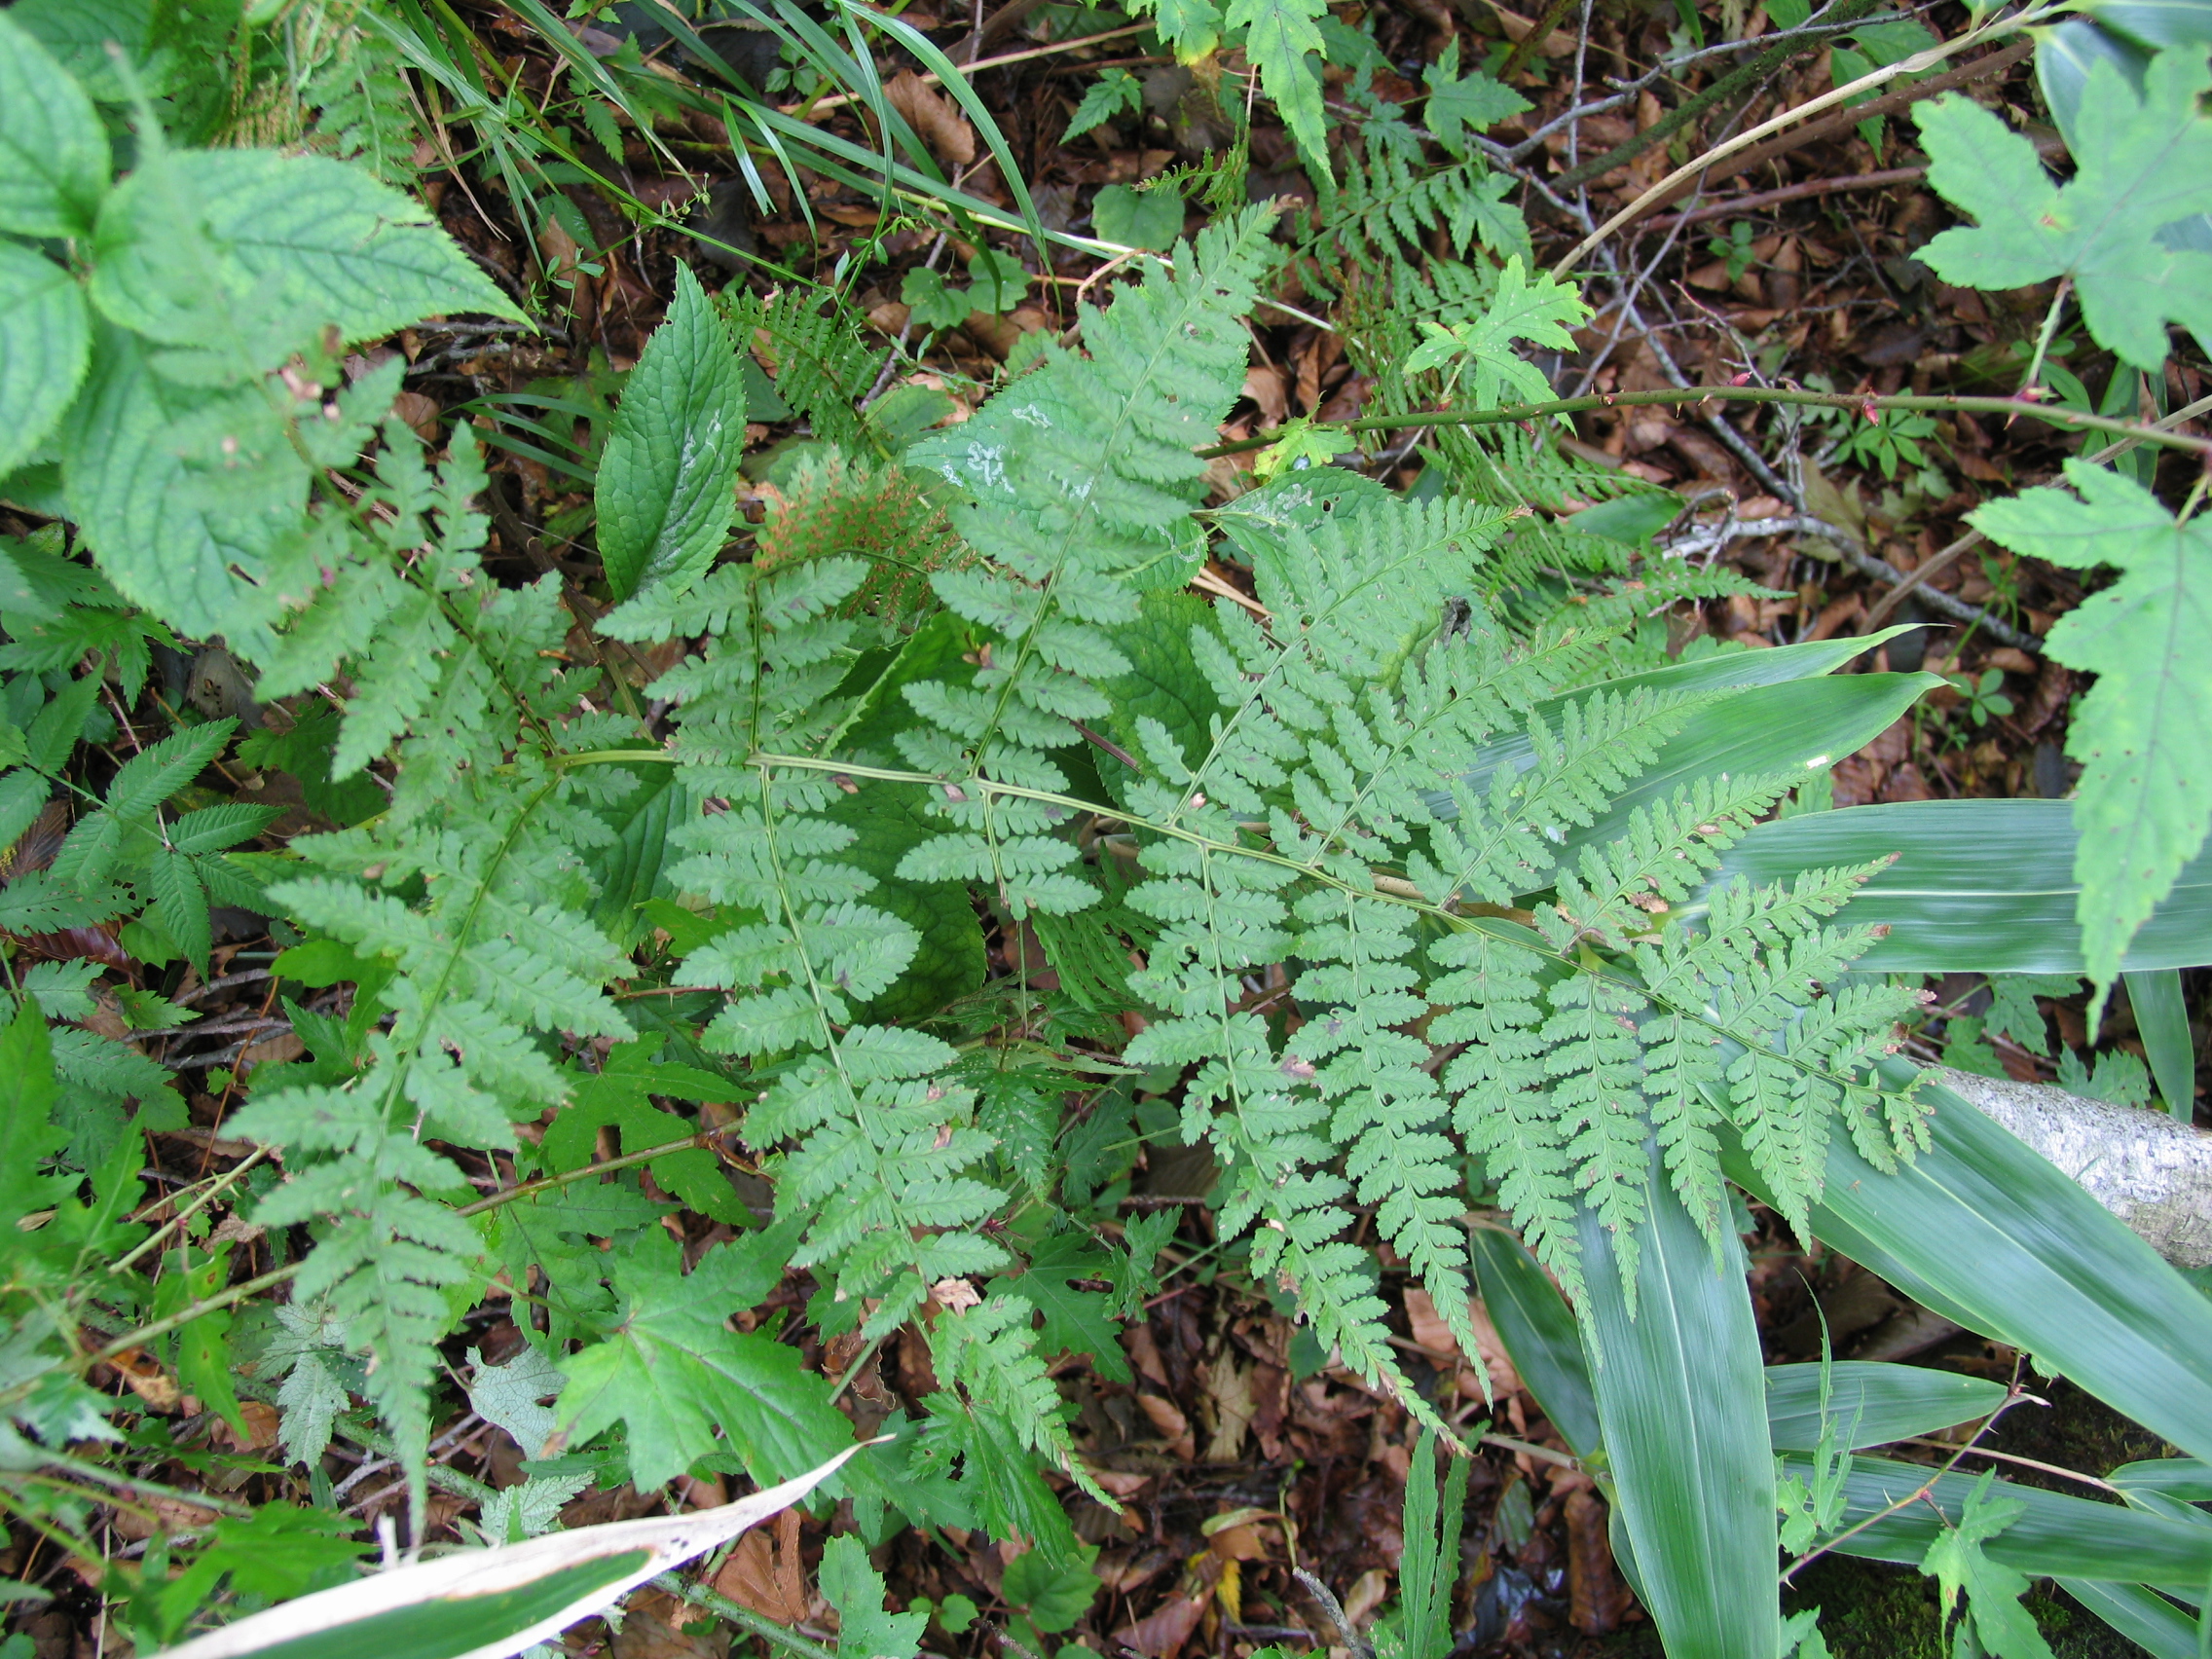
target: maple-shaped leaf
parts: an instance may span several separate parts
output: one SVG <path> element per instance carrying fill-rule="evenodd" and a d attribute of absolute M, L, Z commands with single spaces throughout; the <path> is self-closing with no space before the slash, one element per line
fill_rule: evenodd
<path fill-rule="evenodd" d="M 633 1154 L 675 1142 L 695 1131 L 695 1124 L 652 1104 L 652 1096 L 692 1101 L 732 1102 L 743 1092 L 722 1078 L 686 1065 L 657 1062 L 653 1057 L 660 1045 L 653 1041 L 612 1045 L 597 1072 L 570 1072 L 571 1095 L 547 1128 L 537 1152 L 548 1169 L 566 1172 L 594 1161 L 598 1129 L 612 1126 L 620 1132 L 623 1153 Z M 692 1208 L 715 1219 L 743 1225 L 749 1218 L 711 1150 L 682 1151 L 653 1160 L 648 1167 L 660 1187 Z"/>
<path fill-rule="evenodd" d="M 1545 401 L 1555 394 L 1540 371 L 1513 350 L 1515 341 L 1571 350 L 1573 342 L 1569 329 L 1590 315 L 1575 287 L 1556 281 L 1547 272 L 1529 281 L 1521 256 L 1516 254 L 1507 259 L 1490 303 L 1481 317 L 1448 326 L 1424 319 L 1420 325 L 1428 335 L 1404 361 L 1406 373 L 1456 365 L 1455 376 L 1473 367 L 1472 394 L 1477 408 L 1496 407 L 1508 387 L 1528 401 Z"/>
<path fill-rule="evenodd" d="M 2061 186 L 2044 169 L 2031 142 L 1962 93 L 1924 102 L 1916 112 L 1934 188 L 1978 222 L 1936 235 L 1916 256 L 1948 283 L 2006 290 L 2070 276 L 2089 331 L 2098 343 L 2139 367 L 2153 370 L 2165 358 L 2167 320 L 2178 320 L 2204 342 L 2212 342 L 2212 254 L 2165 245 L 2157 239 L 2162 227 L 2212 209 L 2212 122 L 2197 105 L 2212 73 L 2203 55 L 2176 50 L 2152 59 L 2140 93 L 2111 61 L 2098 61 L 2090 71 L 2083 100 L 2099 118 L 2079 125 L 2075 178 Z"/>
<path fill-rule="evenodd" d="M 1992 1496 L 1993 1471 L 1985 1474 L 1966 1498 L 1957 1527 L 1944 1529 L 1930 1544 L 1920 1569 L 1937 1580 L 1943 1621 L 1947 1625 L 1963 1592 L 1982 1649 L 2000 1659 L 2053 1659 L 2050 1647 L 2018 1599 L 2031 1583 L 2025 1574 L 1988 1559 L 1981 1546 L 2027 1511 L 2020 1498 Z"/>
<path fill-rule="evenodd" d="M 2053 627 L 2046 645 L 2056 661 L 2099 676 L 2071 724 L 2067 748 L 2085 766 L 2073 813 L 2081 835 L 2076 866 L 2086 967 L 2100 985 L 2110 985 L 2134 932 L 2171 889 L 2177 873 L 2204 842 L 2212 818 L 2212 527 L 2202 517 L 2179 523 L 2141 485 L 2079 460 L 2066 462 L 2066 479 L 2080 496 L 2049 486 L 1987 504 L 1969 521 L 2008 549 L 2078 570 L 2109 565 L 2121 572 L 2119 581 L 2086 599 Z"/>
<path fill-rule="evenodd" d="M 1458 43 L 1455 37 L 1437 62 L 1423 74 L 1430 90 L 1425 120 L 1430 131 L 1455 155 L 1465 155 L 1467 132 L 1481 132 L 1498 122 L 1532 107 L 1525 97 L 1479 68 L 1462 77 L 1458 75 Z"/>
<path fill-rule="evenodd" d="M 1277 428 L 1272 443 L 1255 457 L 1255 472 L 1264 482 L 1281 471 L 1327 465 L 1336 455 L 1356 447 L 1356 440 L 1339 426 L 1316 426 L 1312 416 L 1299 416 Z"/>
<path fill-rule="evenodd" d="M 991 1281 L 991 1290 L 1018 1296 L 1035 1306 L 1044 1317 L 1037 1345 L 1040 1353 L 1051 1354 L 1063 1351 L 1089 1355 L 1098 1374 L 1109 1382 L 1129 1382 L 1133 1378 L 1118 1340 L 1118 1327 L 1110 1313 L 1115 1298 L 1110 1291 L 1074 1290 L 1070 1280 L 1115 1282 L 1118 1267 L 1084 1235 L 1072 1233 L 1047 1238 L 1031 1255 L 1028 1269 L 1017 1276 L 1001 1276 Z"/>
<path fill-rule="evenodd" d="M 718 1453 L 732 1453 L 754 1478 L 765 1485 L 804 1472 L 851 1445 L 852 1425 L 830 1403 L 827 1380 L 802 1370 L 798 1351 L 764 1335 L 730 1331 L 726 1316 L 758 1301 L 775 1282 L 761 1252 L 746 1246 L 767 1235 L 718 1245 L 686 1276 L 677 1241 L 658 1230 L 641 1235 L 614 1264 L 622 1317 L 606 1339 L 562 1360 L 569 1379 L 556 1410 L 568 1444 L 578 1444 L 618 1422 L 626 1423 L 632 1484 L 649 1492 Z"/>

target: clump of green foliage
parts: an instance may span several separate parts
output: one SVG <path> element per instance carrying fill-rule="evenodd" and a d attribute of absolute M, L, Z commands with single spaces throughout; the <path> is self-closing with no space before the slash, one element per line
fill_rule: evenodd
<path fill-rule="evenodd" d="M 207 967 L 213 905 L 273 917 L 280 988 L 350 986 L 341 1012 L 284 1004 L 304 1053 L 251 1070 L 222 1131 L 258 1148 L 232 1235 L 132 1220 L 145 1131 L 181 1123 L 167 1076 L 134 1050 L 83 1029 L 96 968 L 46 964 L 11 981 L 0 1103 L 19 1156 L 0 1198 L 14 1340 L 0 1389 L 0 1467 L 65 1469 L 68 1496 L 10 1495 L 58 1536 L 78 1529 L 123 1415 L 85 1374 L 145 1346 L 218 1414 L 267 1399 L 315 1503 L 244 1517 L 172 1585 L 164 1555 L 112 1569 L 144 1644 L 343 1573 L 356 1547 L 325 1520 L 319 1458 L 340 1432 L 397 1458 L 423 1540 L 430 1447 L 471 1310 L 503 1300 L 531 1346 L 505 1368 L 465 1357 L 470 1407 L 527 1441 L 528 1481 L 478 1512 L 490 1539 L 543 1532 L 583 1487 L 728 1474 L 780 1483 L 851 1449 L 841 1380 L 807 1370 L 778 1328 L 727 1322 L 801 1272 L 808 1326 L 873 1349 L 914 1332 L 936 1380 L 829 1482 L 869 1543 L 907 1524 L 1021 1539 L 1031 1633 L 1072 1625 L 1088 1569 L 1066 1494 L 1113 1502 L 1083 1461 L 1053 1365 L 1067 1354 L 1125 1378 L 1119 1337 L 1172 1266 L 1176 1216 L 1119 1211 L 1142 1147 L 1206 1149 L 1217 1243 L 1328 1360 L 1445 1432 L 1394 1358 L 1376 1248 L 1386 1244 L 1474 1354 L 1470 1296 L 1508 1270 L 1601 1432 L 1662 1627 L 1688 1651 L 1775 1652 L 1776 1490 L 1731 1182 L 1809 1235 L 1857 1203 L 1958 1161 L 1913 1070 L 1891 1059 L 1923 993 L 1871 956 L 1892 929 L 1852 914 L 1907 831 L 1886 819 L 1766 880 L 1740 866 L 1785 801 L 1899 717 L 1936 676 L 1840 676 L 1833 644 L 1667 660 L 1657 610 L 1751 587 L 1563 522 L 1569 507 L 1649 493 L 1572 455 L 1547 426 L 1440 424 L 1414 494 L 1325 463 L 1335 436 L 1284 440 L 1262 486 L 1210 506 L 1204 450 L 1243 390 L 1250 316 L 1286 258 L 1321 258 L 1385 415 L 1546 398 L 1531 350 L 1570 346 L 1584 301 L 1533 264 L 1528 230 L 1469 138 L 1522 100 L 1455 58 L 1430 80 L 1425 135 L 1399 122 L 1287 238 L 1272 205 L 1228 210 L 1037 348 L 958 425 L 865 403 L 874 366 L 848 315 L 809 294 L 710 296 L 691 271 L 623 388 L 591 475 L 605 606 L 489 571 L 484 459 L 465 425 L 436 454 L 390 413 L 402 363 L 340 384 L 343 350 L 439 313 L 522 313 L 404 194 L 382 48 L 292 28 L 293 74 L 324 113 L 302 151 L 194 148 L 167 135 L 129 54 L 105 85 L 64 65 L 37 28 L 0 13 L 0 153 L 31 162 L 0 183 L 0 496 L 73 528 L 6 546 L 0 844 L 27 831 L 62 785 L 80 796 L 54 862 L 0 894 L 9 931 L 126 927 L 140 960 Z M 2212 817 L 2181 764 L 2194 714 L 2145 715 L 2130 674 L 2153 583 L 2212 554 L 2141 486 L 2088 465 L 1984 514 L 2008 546 L 2129 571 L 2052 642 L 2110 677 L 2083 708 L 2095 772 L 2080 805 L 2086 972 L 2109 982 Z M 237 733 L 183 718 L 91 790 L 68 771 L 167 647 L 219 636 L 293 723 L 246 752 L 313 775 L 342 823 L 253 853 L 268 808 L 183 798 Z M 1994 199 L 1982 228 L 1930 247 L 1954 281 L 2073 274 L 2092 326 L 2129 353 L 2161 349 L 2166 312 L 2109 274 L 2146 249 L 2023 230 Z M 1309 160 L 1321 151 L 1313 15 L 1271 2 L 1161 18 L 1186 50 L 1235 29 Z M 1981 1558 L 2013 1509 L 1957 1493 L 1912 1558 L 1972 1590 L 1984 1638 L 2019 1642 L 2012 1572 Z M 812 427 L 751 558 L 730 557 L 746 420 L 766 396 Z M 1439 1648 L 1456 1524 L 1426 1486 L 1402 1651 Z M 2200 74 L 2157 57 L 2127 133 L 2201 145 Z M 1850 1445 L 1825 1430 L 1793 1549 L 1852 1528 Z M 1942 189 L 1970 151 L 2019 170 L 1994 117 L 1938 104 L 1924 123 Z M 855 1641 L 912 1650 L 855 1546 L 829 1564 Z M 1667 1343 L 1704 1318 L 1723 1401 L 1660 1413 Z M 1654 1521 L 1673 1489 L 1716 1505 L 1749 1575 L 1703 1572 L 1704 1530 Z M 2116 876 L 2094 853 L 2126 771 L 2143 844 Z M 1945 1256 L 1889 1214 L 1859 1235 L 1931 1276 Z M 1519 1232 L 1534 1258 L 1488 1255 L 1465 1223 L 1477 1202 Z M 1756 1590 L 1710 1644 L 1695 1586 Z M 1243 606 L 1189 591 L 1209 560 L 1249 575 Z M 681 1208 L 731 1231 L 688 1253 L 666 1225 Z M 2139 1337 L 2170 1289 L 2153 1258 L 2126 1333 Z M 970 270 L 999 304 L 1010 258 L 985 251 Z M 1439 225 L 1482 252 L 1416 262 Z M 993 974 L 987 940 L 1045 960 Z"/>

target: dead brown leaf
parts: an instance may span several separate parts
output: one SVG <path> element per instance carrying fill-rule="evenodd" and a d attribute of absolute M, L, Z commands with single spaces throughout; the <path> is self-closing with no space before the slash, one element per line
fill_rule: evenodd
<path fill-rule="evenodd" d="M 1204 1459 L 1210 1463 L 1226 1463 L 1237 1460 L 1257 1410 L 1250 1369 L 1239 1369 L 1227 1348 L 1206 1369 L 1202 1379 L 1214 1421 Z"/>
<path fill-rule="evenodd" d="M 1159 1395 L 1141 1392 L 1137 1397 L 1139 1407 L 1167 1445 L 1171 1455 L 1186 1462 L 1196 1459 L 1196 1440 L 1187 1417 L 1174 1402 Z"/>
<path fill-rule="evenodd" d="M 743 1534 L 713 1582 L 717 1592 L 782 1624 L 794 1624 L 805 1618 L 808 1603 L 799 1558 L 799 1511 L 788 1508 L 776 1517 L 772 1528 L 756 1528 Z"/>
<path fill-rule="evenodd" d="M 973 127 L 948 98 L 910 70 L 903 70 L 884 85 L 885 98 L 919 135 L 938 160 L 966 166 L 975 162 L 977 141 Z"/>
<path fill-rule="evenodd" d="M 729 1627 L 663 1591 L 648 1588 L 632 1595 L 625 1606 L 621 1627 L 611 1643 L 613 1659 L 724 1659 L 729 1647 Z"/>
<path fill-rule="evenodd" d="M 218 1419 L 210 1433 L 210 1439 L 215 1445 L 239 1452 L 260 1451 L 276 1444 L 279 1437 L 280 1417 L 276 1408 L 256 1399 L 240 1402 L 240 1415 L 246 1428 L 243 1436 L 229 1422 Z"/>
<path fill-rule="evenodd" d="M 1617 1628 L 1631 1604 L 1630 1594 L 1614 1566 L 1607 1538 L 1607 1505 L 1592 1491 L 1576 1491 L 1567 1497 L 1565 1508 L 1568 1547 L 1568 1579 L 1571 1621 L 1578 1630 L 1590 1635 L 1606 1635 Z"/>
<path fill-rule="evenodd" d="M 1160 1608 L 1146 1618 L 1114 1633 L 1111 1640 L 1119 1647 L 1125 1647 L 1151 1659 L 1170 1659 L 1184 1646 L 1196 1629 L 1211 1597 L 1197 1598 L 1179 1593 L 1169 1597 Z"/>
<path fill-rule="evenodd" d="M 1271 364 L 1256 363 L 1248 367 L 1242 392 L 1258 406 L 1264 425 L 1278 426 L 1288 416 L 1289 386 L 1287 377 L 1281 368 Z"/>
<path fill-rule="evenodd" d="M 1379 1610 L 1388 1595 L 1388 1575 L 1381 1568 L 1371 1568 L 1358 1577 L 1342 1601 L 1347 1621 L 1356 1629 L 1362 1627 Z"/>

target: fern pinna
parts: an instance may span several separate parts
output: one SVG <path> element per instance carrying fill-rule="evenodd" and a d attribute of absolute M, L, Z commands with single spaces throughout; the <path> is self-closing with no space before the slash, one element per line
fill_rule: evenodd
<path fill-rule="evenodd" d="M 264 1073 L 233 1128 L 283 1148 L 286 1175 L 257 1216 L 319 1232 L 296 1293 L 330 1377 L 340 1348 L 378 1356 L 360 1382 L 420 1468 L 442 1340 L 488 1288 L 506 1295 L 560 1383 L 553 1441 L 594 1447 L 645 1486 L 688 1468 L 791 1474 L 844 1434 L 832 1379 L 802 1371 L 790 1345 L 721 1322 L 795 1267 L 813 1282 L 806 1321 L 867 1351 L 903 1328 L 925 1340 L 935 1382 L 889 1423 L 896 1445 L 839 1476 L 864 1512 L 988 1528 L 1066 1560 L 1077 1543 L 1049 1476 L 1104 1498 L 1076 1454 L 1051 1365 L 1066 1349 L 1118 1368 L 1113 1322 L 1141 1305 L 1172 1218 L 1121 1226 L 1095 1198 L 1114 1124 L 1094 1080 L 1139 1067 L 1179 1087 L 1179 1137 L 1211 1150 L 1219 1233 L 1352 1373 L 1427 1413 L 1395 1365 L 1363 1211 L 1473 1352 L 1466 1207 L 1493 1192 L 1570 1293 L 1585 1283 L 1577 1218 L 1590 1209 L 1627 1248 L 1648 1139 L 1712 1237 L 1728 1226 L 1718 1158 L 1732 1135 L 1798 1217 L 1832 1117 L 1877 1157 L 1910 1149 L 1918 1108 L 1862 1078 L 1909 998 L 1841 977 L 1867 935 L 1825 925 L 1865 871 L 1826 871 L 1785 891 L 1719 891 L 1691 929 L 1672 909 L 1793 780 L 1710 777 L 1661 792 L 1641 780 L 1674 734 L 1725 693 L 1588 683 L 1633 609 L 1600 605 L 1518 622 L 1490 601 L 1497 552 L 1524 508 L 1451 495 L 1418 504 L 1335 469 L 1294 468 L 1226 508 L 1203 510 L 1198 458 L 1242 386 L 1247 313 L 1275 262 L 1266 208 L 1214 227 L 1129 284 L 968 420 L 916 442 L 868 488 L 932 506 L 928 603 L 871 580 L 890 550 L 871 536 L 806 535 L 755 562 L 645 561 L 637 592 L 595 624 L 611 656 L 696 641 L 644 687 L 577 666 L 554 579 L 511 590 L 485 579 L 476 455 L 463 436 L 436 471 L 396 427 L 359 493 L 318 510 L 315 569 L 265 645 L 265 691 L 349 683 L 334 771 L 388 755 L 388 807 L 365 825 L 296 842 L 306 869 L 270 891 L 310 932 L 322 973 L 359 986 L 350 1020 L 302 1018 L 313 1055 Z M 1041 948 L 1064 989 L 989 982 L 977 908 Z M 773 1216 L 750 1215 L 675 1102 L 727 1102 L 718 1146 L 770 1183 Z M 749 1232 L 684 1263 L 657 1223 L 671 1199 Z M 472 1202 L 461 1152 L 493 1153 L 552 1183 Z M 1209 555 L 1250 573 L 1249 603 L 1207 605 L 1180 590 Z M 713 364 L 690 382 L 704 421 L 743 391 Z M 652 1175 L 597 1176 L 605 1134 Z M 688 351 L 739 349 L 689 312 Z M 682 534 L 704 546 L 728 527 L 727 503 Z M 1052 1141 L 1088 1149 L 1055 1186 Z M 635 373 L 684 372 L 666 350 Z"/>

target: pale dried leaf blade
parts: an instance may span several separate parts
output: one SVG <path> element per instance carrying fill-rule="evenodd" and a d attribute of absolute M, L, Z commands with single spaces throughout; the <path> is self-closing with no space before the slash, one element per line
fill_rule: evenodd
<path fill-rule="evenodd" d="M 733 1537 L 800 1499 L 862 1449 L 857 1445 L 806 1473 L 725 1506 L 673 1517 L 650 1517 L 560 1532 L 484 1551 L 467 1551 L 384 1572 L 279 1605 L 167 1650 L 163 1659 L 229 1659 L 310 1639 L 362 1634 L 357 1627 L 376 1617 L 436 1602 L 450 1606 L 456 1619 L 468 1616 L 467 1601 L 525 1590 L 552 1576 L 641 1552 L 645 1559 L 553 1609 L 450 1659 L 505 1659 L 613 1604 L 632 1588 Z M 402 1639 L 387 1648 L 385 1659 L 419 1659 Z"/>

